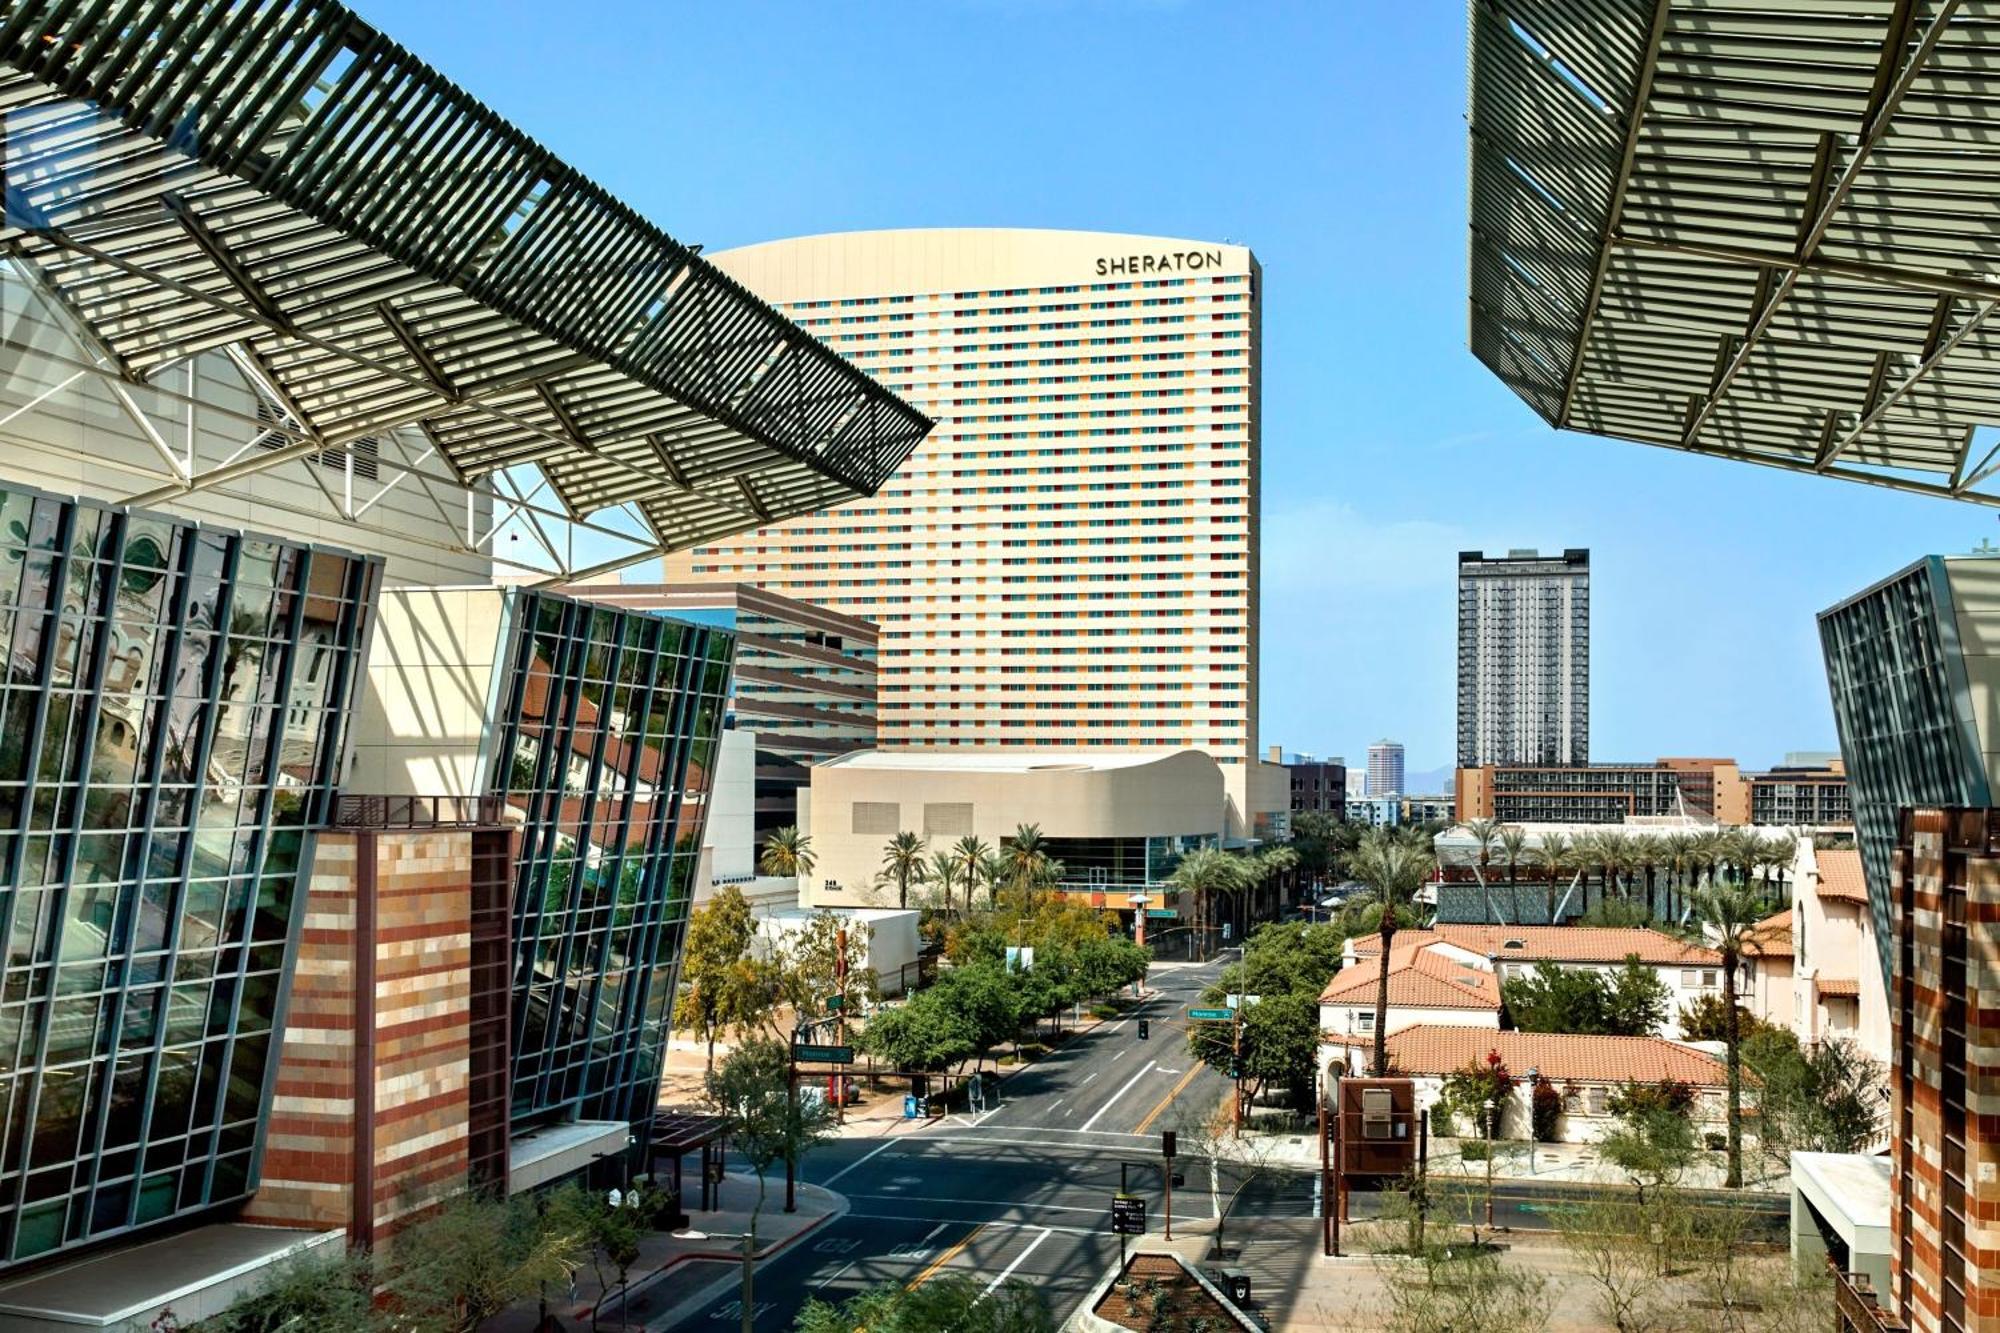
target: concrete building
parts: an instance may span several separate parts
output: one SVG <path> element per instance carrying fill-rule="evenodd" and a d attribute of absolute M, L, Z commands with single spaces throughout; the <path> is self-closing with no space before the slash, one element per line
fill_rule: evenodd
<path fill-rule="evenodd" d="M 316 1234 L 379 1243 L 445 1194 L 475 1184 L 511 1190 L 642 1161 L 735 642 L 730 633 L 530 588 L 491 586 L 495 565 L 574 583 L 682 545 L 872 492 L 931 423 L 338 3 L 232 11 L 148 0 L 117 7 L 56 6 L 22 18 L 0 55 L 8 193 L 0 235 L 6 369 L 0 395 L 0 874 L 12 943 L 0 961 L 0 1106 L 0 1321 L 144 1327 L 165 1304 L 206 1313 Z"/>
<path fill-rule="evenodd" d="M 1370 745 L 1368 752 L 1365 794 L 1371 797 L 1401 793 L 1404 789 L 1405 775 L 1405 752 L 1402 743 L 1384 739 Z"/>
<path fill-rule="evenodd" d="M 1290 793 L 1290 810 L 1295 815 L 1306 812 L 1329 814 L 1337 820 L 1345 820 L 1348 794 L 1348 768 L 1339 756 L 1324 760 L 1302 755 L 1286 756 Z M 1276 760 L 1277 747 L 1272 747 L 1271 759 Z"/>
<path fill-rule="evenodd" d="M 1391 1034 L 1417 1024 L 1459 1025 L 1499 1030 L 1501 1000 L 1497 974 L 1486 960 L 1471 960 L 1454 950 L 1434 948 L 1428 941 L 1403 945 L 1399 940 L 1392 951 L 1387 1016 L 1384 1031 Z M 1371 1045 L 1375 1031 L 1379 976 L 1378 963 L 1357 961 L 1336 973 L 1319 997 L 1319 1015 L 1322 1044 L 1350 1050 Z M 1357 1061 L 1347 1056 L 1344 1071 L 1366 1068 L 1366 1058 Z"/>
<path fill-rule="evenodd" d="M 876 626 L 869 621 L 829 611 L 816 604 L 775 594 L 749 583 L 654 585 L 630 583 L 597 583 L 572 589 L 600 603 L 654 612 L 731 631 L 738 641 L 727 725 L 755 733 L 753 830 L 759 839 L 775 828 L 798 823 L 797 792 L 808 783 L 812 763 L 877 745 Z"/>
<path fill-rule="evenodd" d="M 1455 792 L 1462 819 L 1486 818 L 1508 823 L 1614 824 L 1646 819 L 1679 818 L 1730 825 L 1819 828 L 1840 828 L 1852 823 L 1846 773 L 1837 761 L 1828 766 L 1779 768 L 1763 773 L 1746 773 L 1730 758 L 1664 757 L 1648 763 L 1569 765 L 1486 765 L 1456 770 Z"/>
<path fill-rule="evenodd" d="M 1766 772 L 1743 775 L 1749 786 L 1750 822 L 1761 825 L 1818 828 L 1852 825 L 1853 815 L 1844 765 L 1837 756 L 1812 763 L 1793 763 L 1789 755 L 1786 764 Z"/>
<path fill-rule="evenodd" d="M 1876 1154 L 1843 1154 L 1794 1151 L 1791 1155 L 1791 1256 L 1799 1271 L 1816 1271 L 1828 1261 L 1868 1291 L 1886 1294 L 1892 1290 L 1892 1210 L 1891 1161 Z"/>
<path fill-rule="evenodd" d="M 1188 240 L 1066 231 L 970 229 L 866 232 L 774 241 L 708 256 L 737 280 L 937 418 L 938 429 L 876 497 L 682 549 L 667 559 L 667 578 L 747 582 L 880 624 L 880 743 L 883 748 L 1203 750 L 1231 769 L 1247 765 L 1257 749 L 1260 269 L 1248 248 Z"/>
<path fill-rule="evenodd" d="M 1852 849 L 1814 849 L 1809 839 L 1801 839 L 1794 908 L 1791 913 L 1794 974 L 1787 1007 L 1772 1016 L 1795 1030 L 1803 1043 L 1835 1038 L 1853 1040 L 1875 1060 L 1887 1064 L 1892 1052 L 1888 995 L 1876 963 L 1880 956 L 1860 856 Z"/>
<path fill-rule="evenodd" d="M 1589 760 L 1589 553 L 1571 548 L 1546 558 L 1531 550 L 1514 550 L 1501 557 L 1468 550 L 1458 555 L 1457 767 L 1466 768 L 1490 764 L 1583 765 Z"/>
<path fill-rule="evenodd" d="M 972 836 L 994 851 L 1024 823 L 1039 826 L 1050 853 L 1064 867 L 1063 887 L 1096 906 L 1132 913 L 1131 894 L 1149 893 L 1148 916 L 1166 926 L 1188 915 L 1164 880 L 1183 853 L 1223 843 L 1226 799 L 1221 768 L 1210 755 L 1195 751 L 1093 756 L 1072 751 L 883 751 L 854 753 L 815 767 L 803 807 L 817 860 L 806 905 L 879 906 L 894 902 L 895 887 L 880 883 L 884 845 L 900 831 L 917 832 L 938 852 Z"/>

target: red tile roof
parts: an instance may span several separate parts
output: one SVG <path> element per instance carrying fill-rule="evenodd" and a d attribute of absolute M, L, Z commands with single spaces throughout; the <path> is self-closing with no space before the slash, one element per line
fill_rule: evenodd
<path fill-rule="evenodd" d="M 1390 960 L 1389 1003 L 1392 1007 L 1452 1008 L 1496 1010 L 1501 1006 L 1496 976 L 1485 969 L 1468 966 L 1427 948 L 1402 946 L 1400 932 Z M 1379 983 L 1379 963 L 1373 960 L 1345 967 L 1328 983 L 1319 1000 L 1323 1004 L 1374 1005 Z"/>
<path fill-rule="evenodd" d="M 1854 850 L 1824 850 L 1814 853 L 1820 875 L 1817 893 L 1820 898 L 1868 903 L 1865 878 L 1859 853 Z"/>
<path fill-rule="evenodd" d="M 1758 923 L 1747 932 L 1744 941 L 1744 951 L 1747 955 L 1759 957 L 1790 958 L 1794 956 L 1793 935 L 1793 910 L 1787 909 Z"/>
<path fill-rule="evenodd" d="M 1727 1079 L 1723 1064 L 1705 1052 L 1660 1038 L 1500 1031 L 1449 1025 L 1416 1025 L 1387 1036 L 1386 1047 L 1394 1072 L 1409 1075 L 1446 1075 L 1497 1051 L 1513 1075 L 1522 1078 L 1531 1067 L 1555 1082 L 1616 1083 L 1671 1078 L 1706 1087 L 1721 1087 Z"/>
<path fill-rule="evenodd" d="M 1815 985 L 1819 995 L 1835 997 L 1859 998 L 1859 983 L 1857 979 L 1845 978 L 1822 978 L 1815 978 Z"/>
<path fill-rule="evenodd" d="M 1396 945 L 1447 943 L 1484 956 L 1492 955 L 1504 960 L 1567 963 L 1616 963 L 1635 953 L 1642 962 L 1658 965 L 1718 965 L 1721 960 L 1716 950 L 1686 943 L 1659 931 L 1640 927 L 1624 928 L 1569 926 L 1492 926 L 1441 924 L 1428 929 L 1395 932 Z M 1380 936 L 1376 934 L 1357 937 L 1351 942 L 1359 956 L 1379 956 Z M 1508 947 L 1508 941 L 1518 941 L 1521 947 Z"/>

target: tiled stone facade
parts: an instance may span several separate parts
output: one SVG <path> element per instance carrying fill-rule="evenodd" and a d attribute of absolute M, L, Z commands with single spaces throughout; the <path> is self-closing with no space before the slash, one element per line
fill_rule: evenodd
<path fill-rule="evenodd" d="M 330 831 L 320 836 L 287 1021 L 260 1188 L 245 1217 L 249 1221 L 325 1228 L 346 1225 L 357 1242 L 380 1241 L 407 1219 L 467 1184 L 472 1027 L 471 932 L 474 830 L 452 829 Z"/>
<path fill-rule="evenodd" d="M 1893 1307 L 1915 1333 L 2000 1333 L 2000 810 L 1918 809 L 1904 811 L 1892 871 L 1893 968 L 1890 1000 L 1893 1026 L 1892 1191 Z"/>

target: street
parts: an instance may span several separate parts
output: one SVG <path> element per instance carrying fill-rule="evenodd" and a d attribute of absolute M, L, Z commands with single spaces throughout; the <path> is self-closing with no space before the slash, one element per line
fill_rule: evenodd
<path fill-rule="evenodd" d="M 1124 1167 L 1130 1190 L 1146 1197 L 1149 1226 L 1158 1228 L 1163 1201 L 1158 1134 L 1181 1114 L 1205 1115 L 1224 1096 L 1225 1081 L 1193 1060 L 1185 1045 L 1184 1012 L 1219 972 L 1220 961 L 1206 965 L 1156 964 L 1148 979 L 1151 996 L 1125 1018 L 1099 1025 L 1003 1083 L 1003 1104 L 980 1115 L 946 1117 L 917 1132 L 889 1138 L 836 1140 L 814 1149 L 801 1176 L 845 1195 L 852 1209 L 758 1267 L 755 1328 L 781 1333 L 808 1298 L 836 1301 L 883 1282 L 922 1282 L 944 1272 L 971 1276 L 990 1287 L 1011 1279 L 1034 1285 L 1059 1317 L 1065 1316 L 1114 1261 L 1119 1243 L 1109 1230 L 1110 1205 Z M 731 1263 L 686 1264 L 633 1298 L 632 1318 L 649 1318 L 648 1329 L 725 1329 L 739 1326 L 741 1311 Z M 1233 1215 L 1310 1216 L 1310 1179 L 1304 1175 L 1242 1201 Z M 1174 1193 L 1175 1217 L 1212 1218 L 1231 1181 L 1211 1179 L 1207 1167 L 1186 1163 L 1187 1185 Z M 675 1319 L 672 1309 L 708 1287 L 730 1286 Z M 1149 1040 L 1136 1036 L 1141 1016 L 1151 1024 Z"/>

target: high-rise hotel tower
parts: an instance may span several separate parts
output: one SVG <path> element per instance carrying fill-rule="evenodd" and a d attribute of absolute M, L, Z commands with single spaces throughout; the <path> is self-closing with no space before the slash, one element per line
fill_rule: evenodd
<path fill-rule="evenodd" d="M 746 582 L 880 623 L 880 743 L 885 747 L 989 746 L 1204 749 L 1226 764 L 1246 764 L 1257 740 L 1260 269 L 1248 248 L 1202 241 L 1067 231 L 966 229 L 851 233 L 772 242 L 708 256 L 722 269 L 938 421 L 933 434 L 878 494 L 812 516 L 767 525 L 668 556 L 668 578 Z"/>
<path fill-rule="evenodd" d="M 1587 550 L 1570 549 L 1546 557 L 1533 550 L 1511 550 L 1502 557 L 1462 551 L 1458 558 L 1457 763 L 1462 769 L 1489 764 L 1582 765 L 1589 761 L 1589 555 Z"/>

